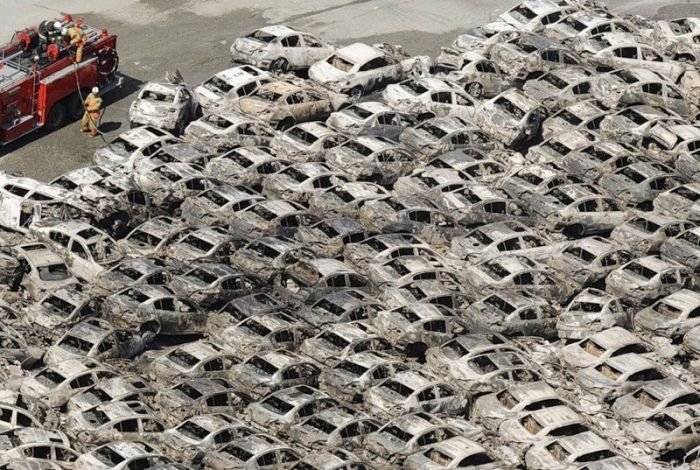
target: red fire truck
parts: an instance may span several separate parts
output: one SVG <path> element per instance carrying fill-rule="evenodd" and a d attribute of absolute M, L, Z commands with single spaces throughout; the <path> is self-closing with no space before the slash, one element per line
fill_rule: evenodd
<path fill-rule="evenodd" d="M 58 128 L 68 120 L 78 119 L 84 112 L 82 96 L 87 96 L 93 86 L 98 86 L 103 94 L 121 84 L 117 71 L 119 60 L 116 50 L 117 36 L 104 29 L 97 29 L 86 24 L 82 18 L 75 20 L 68 14 L 63 19 L 42 22 L 40 26 L 16 32 L 8 45 L 0 45 L 0 147 L 40 128 L 51 130 Z M 83 28 L 86 38 L 82 62 L 75 63 L 75 47 L 70 47 L 61 32 L 62 28 L 75 27 Z M 57 28 L 56 22 L 60 23 L 61 29 Z"/>

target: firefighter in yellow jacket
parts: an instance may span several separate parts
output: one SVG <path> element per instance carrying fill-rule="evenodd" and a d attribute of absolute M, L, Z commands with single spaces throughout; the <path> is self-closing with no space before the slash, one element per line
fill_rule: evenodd
<path fill-rule="evenodd" d="M 79 64 L 82 60 L 84 47 L 87 41 L 86 35 L 83 29 L 79 27 L 76 26 L 68 28 L 63 28 L 62 32 L 63 36 L 68 38 L 71 46 L 76 46 L 76 52 L 75 61 Z"/>
<path fill-rule="evenodd" d="M 103 101 L 99 94 L 99 90 L 97 87 L 93 87 L 90 94 L 87 97 L 84 102 L 86 110 L 82 119 L 81 126 L 81 132 L 90 132 L 92 137 L 98 136 L 98 127 L 101 116 Z"/>

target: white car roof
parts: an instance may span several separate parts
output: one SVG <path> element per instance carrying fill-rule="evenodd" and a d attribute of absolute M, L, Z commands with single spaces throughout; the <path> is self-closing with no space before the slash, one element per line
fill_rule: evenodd
<path fill-rule="evenodd" d="M 336 54 L 341 57 L 355 64 L 364 63 L 375 58 L 385 56 L 382 52 L 372 46 L 358 42 L 344 47 L 337 50 Z"/>
<path fill-rule="evenodd" d="M 269 25 L 258 29 L 260 31 L 276 36 L 284 36 L 295 33 L 298 34 L 300 32 L 288 26 L 284 25 Z"/>

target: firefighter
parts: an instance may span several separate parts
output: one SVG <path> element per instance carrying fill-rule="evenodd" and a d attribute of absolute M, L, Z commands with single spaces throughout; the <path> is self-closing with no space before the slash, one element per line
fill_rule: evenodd
<path fill-rule="evenodd" d="M 76 26 L 68 28 L 63 28 L 62 32 L 63 36 L 68 38 L 70 41 L 70 45 L 76 47 L 76 53 L 75 60 L 78 64 L 82 61 L 83 49 L 87 41 L 85 33 L 82 28 Z"/>
<path fill-rule="evenodd" d="M 98 127 L 101 116 L 101 112 L 103 101 L 99 94 L 99 88 L 93 87 L 90 94 L 87 97 L 84 102 L 86 111 L 85 112 L 81 122 L 81 132 L 90 132 L 92 137 L 98 136 Z"/>

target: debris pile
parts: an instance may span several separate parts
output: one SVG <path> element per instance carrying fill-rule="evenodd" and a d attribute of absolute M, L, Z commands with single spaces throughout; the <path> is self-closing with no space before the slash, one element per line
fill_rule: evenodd
<path fill-rule="evenodd" d="M 71 171 L 47 184 L 17 175 L 0 174 L 0 281 L 3 291 L 0 312 L 0 469 L 202 468 L 349 469 L 485 469 L 598 470 L 700 468 L 700 181 L 700 73 L 700 18 L 656 21 L 616 15 L 596 0 L 526 0 L 491 23 L 460 34 L 437 58 L 413 57 L 391 44 L 334 46 L 308 33 L 285 26 L 265 27 L 235 41 L 230 50 L 237 64 L 191 89 L 179 76 L 146 85 L 129 111 L 133 127 L 96 152 L 93 166 Z"/>

